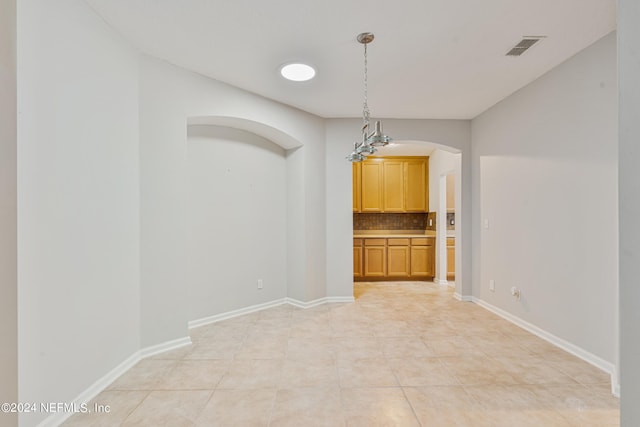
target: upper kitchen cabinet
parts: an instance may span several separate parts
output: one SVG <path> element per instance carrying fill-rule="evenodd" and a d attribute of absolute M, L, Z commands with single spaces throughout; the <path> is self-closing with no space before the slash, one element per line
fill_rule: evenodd
<path fill-rule="evenodd" d="M 406 180 L 405 165 L 403 161 L 385 159 L 382 161 L 383 183 L 383 197 L 382 212 L 406 212 L 405 200 L 406 186 Z"/>
<path fill-rule="evenodd" d="M 383 165 L 381 161 L 365 161 L 360 164 L 361 170 L 361 184 L 360 193 L 361 197 L 360 210 L 362 212 L 382 212 L 383 189 Z"/>
<path fill-rule="evenodd" d="M 428 212 L 428 158 L 423 158 L 414 160 L 406 160 L 404 163 L 404 172 L 406 177 L 405 204 L 405 212 Z"/>
<path fill-rule="evenodd" d="M 428 157 L 370 157 L 366 161 L 353 164 L 353 199 L 354 212 L 428 212 Z"/>
<path fill-rule="evenodd" d="M 361 163 L 353 163 L 352 173 L 353 191 L 353 212 L 361 212 Z"/>

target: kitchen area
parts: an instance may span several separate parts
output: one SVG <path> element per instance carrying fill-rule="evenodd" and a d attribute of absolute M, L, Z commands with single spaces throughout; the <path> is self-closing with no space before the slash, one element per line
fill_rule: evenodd
<path fill-rule="evenodd" d="M 446 250 L 438 251 L 436 244 L 437 222 L 436 207 L 430 212 L 429 181 L 429 156 L 369 156 L 365 161 L 353 164 L 353 241 L 354 281 L 433 281 L 444 284 L 455 279 L 455 177 L 453 173 L 442 177 L 446 186 L 446 197 L 440 199 L 447 205 L 441 210 L 446 213 L 446 219 L 440 223 L 446 228 Z"/>

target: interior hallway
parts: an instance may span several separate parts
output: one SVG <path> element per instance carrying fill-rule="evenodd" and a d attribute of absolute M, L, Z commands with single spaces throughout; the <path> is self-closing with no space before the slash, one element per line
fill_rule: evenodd
<path fill-rule="evenodd" d="M 141 361 L 96 398 L 95 403 L 110 406 L 111 413 L 74 415 L 64 426 L 367 426 L 437 426 L 508 427 L 531 426 L 602 427 L 619 426 L 619 401 L 611 395 L 610 377 L 601 371 L 474 304 L 455 301 L 451 290 L 428 283 L 407 282 L 355 283 L 355 304 L 329 304 L 307 309 L 284 305 L 194 329 L 191 334 L 193 345 Z"/>

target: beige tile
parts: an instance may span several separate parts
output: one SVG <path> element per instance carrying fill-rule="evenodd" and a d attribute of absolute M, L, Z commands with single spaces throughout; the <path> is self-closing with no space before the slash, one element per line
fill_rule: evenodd
<path fill-rule="evenodd" d="M 611 396 L 609 375 L 476 305 L 454 300 L 450 289 L 423 282 L 383 283 L 355 283 L 356 303 L 324 305 L 305 310 L 285 304 L 190 330 L 194 345 L 144 359 L 118 379 L 95 402 L 111 406 L 110 414 L 78 414 L 64 424 L 70 426 L 144 425 L 149 426 L 281 426 L 414 426 L 421 422 L 423 426 L 518 427 L 619 427 L 619 400 Z"/>
<path fill-rule="evenodd" d="M 316 320 L 318 319 L 304 320 L 300 321 L 293 324 L 290 331 L 290 337 L 310 338 L 315 337 L 331 337 L 333 333 L 327 317 L 327 320 Z"/>
<path fill-rule="evenodd" d="M 89 412 L 77 414 L 73 416 L 61 425 L 65 427 L 84 427 L 88 426 L 99 427 L 119 426 L 147 396 L 150 393 L 146 391 L 104 391 L 86 405 Z"/>
<path fill-rule="evenodd" d="M 302 338 L 296 337 L 292 337 L 288 339 L 287 350 L 287 359 L 292 360 L 306 360 L 329 359 L 333 360 L 336 356 L 334 341 L 331 337 Z"/>
<path fill-rule="evenodd" d="M 312 359 L 308 360 L 285 360 L 280 387 L 292 389 L 295 388 L 306 388 L 329 387 L 338 385 L 338 370 L 335 361 L 331 359 Z"/>
<path fill-rule="evenodd" d="M 231 338 L 208 339 L 204 338 L 195 344 L 189 353 L 185 355 L 184 359 L 195 360 L 228 359 L 233 359 L 240 348 L 241 341 Z"/>
<path fill-rule="evenodd" d="M 516 378 L 511 374 L 505 371 L 502 365 L 498 362 L 488 357 L 482 356 L 446 357 L 441 358 L 449 372 L 453 374 L 462 385 L 482 385 L 505 384 L 517 384 Z"/>
<path fill-rule="evenodd" d="M 464 427 L 471 426 L 490 427 L 490 423 L 484 422 L 479 414 L 482 410 L 481 405 L 466 392 L 462 386 L 433 386 L 431 387 L 405 387 L 404 392 L 421 424 L 430 427 Z"/>
<path fill-rule="evenodd" d="M 541 426 L 560 427 L 570 427 L 568 420 L 559 412 L 536 394 L 530 386 L 503 386 L 495 385 L 482 387 L 465 387 L 466 391 L 484 408 L 483 413 L 500 422 L 495 425 L 504 426 L 510 426 L 537 427 Z"/>
<path fill-rule="evenodd" d="M 182 360 L 171 371 L 158 382 L 157 389 L 164 390 L 211 390 L 215 389 L 222 377 L 228 370 L 231 362 L 226 360 Z"/>
<path fill-rule="evenodd" d="M 423 386 L 446 385 L 460 385 L 455 376 L 449 372 L 438 358 L 398 358 L 394 359 L 387 359 L 401 386 Z"/>
<path fill-rule="evenodd" d="M 273 389 L 278 387 L 281 379 L 284 361 L 283 359 L 257 359 L 253 360 L 235 360 L 218 385 L 218 389 L 265 389 L 263 388 Z"/>
<path fill-rule="evenodd" d="M 203 330 L 201 336 L 216 338 L 243 338 L 251 325 L 242 317 L 237 317 L 235 318 L 221 321 L 208 325 L 203 326 L 199 328 L 195 328 L 190 331 L 193 331 L 202 328 Z"/>
<path fill-rule="evenodd" d="M 258 390 L 216 390 L 202 412 L 195 425 L 199 427 L 254 427 L 267 426 L 276 395 L 276 389 L 260 389 Z"/>
<path fill-rule="evenodd" d="M 395 387 L 385 388 L 342 388 L 342 399 L 346 425 L 352 427 L 380 427 L 387 426 L 410 427 L 420 425 L 414 413 L 401 388 Z"/>
<path fill-rule="evenodd" d="M 371 325 L 368 321 L 363 321 L 359 319 L 342 319 L 336 320 L 332 318 L 329 324 L 334 337 L 373 337 L 373 331 Z"/>
<path fill-rule="evenodd" d="M 592 427 L 599 426 L 619 426 L 620 422 L 619 413 L 619 400 L 611 395 L 610 389 L 600 389 L 589 386 L 568 386 L 543 386 L 531 388 L 532 392 L 547 405 L 552 407 L 566 418 L 571 426 L 579 427 L 584 426 Z"/>
<path fill-rule="evenodd" d="M 586 362 L 575 357 L 571 357 L 563 360 L 559 358 L 550 362 L 553 366 L 567 375 L 579 383 L 587 385 L 594 384 L 610 384 L 611 380 L 610 374 L 603 371 Z"/>
<path fill-rule="evenodd" d="M 434 356 L 444 357 L 479 356 L 485 356 L 485 353 L 479 349 L 471 342 L 469 340 L 462 337 L 452 336 L 426 336 L 422 335 L 421 339 Z"/>
<path fill-rule="evenodd" d="M 252 338 L 246 338 L 240 348 L 235 355 L 235 359 L 282 359 L 286 356 L 288 343 L 287 337 L 279 335 L 277 336 L 263 336 Z"/>
<path fill-rule="evenodd" d="M 356 387 L 389 387 L 398 386 L 398 382 L 391 368 L 384 357 L 374 359 L 344 359 L 337 362 L 340 386 L 349 388 Z"/>
<path fill-rule="evenodd" d="M 193 426 L 209 399 L 212 393 L 211 391 L 152 391 L 142 402 L 126 419 L 122 424 L 122 427 L 146 426 L 163 427 L 188 427 Z"/>
<path fill-rule="evenodd" d="M 420 335 L 415 329 L 411 328 L 407 322 L 403 320 L 397 320 L 393 318 L 385 321 L 372 323 L 372 328 L 373 334 L 377 337 L 416 337 Z"/>
<path fill-rule="evenodd" d="M 376 338 L 372 337 L 338 337 L 334 339 L 334 344 L 335 354 L 337 359 L 353 359 L 376 358 L 383 358 L 384 354 L 380 345 Z"/>
<path fill-rule="evenodd" d="M 549 364 L 544 358 L 535 356 L 529 357 L 499 357 L 493 358 L 503 366 L 505 371 L 513 376 L 518 384 L 576 384 L 576 382 L 570 377 L 554 366 Z"/>
<path fill-rule="evenodd" d="M 107 390 L 154 390 L 157 386 L 160 380 L 165 376 L 177 365 L 178 361 L 174 360 L 165 360 L 143 359 L 112 383 Z"/>
<path fill-rule="evenodd" d="M 434 352 L 425 345 L 422 340 L 416 337 L 382 337 L 377 339 L 380 347 L 387 358 L 421 358 L 434 356 Z"/>
<path fill-rule="evenodd" d="M 333 387 L 329 388 L 293 389 L 284 389 L 278 390 L 269 427 L 298 427 L 302 426 L 309 427 L 335 427 L 344 426 L 344 421 L 339 388 Z"/>

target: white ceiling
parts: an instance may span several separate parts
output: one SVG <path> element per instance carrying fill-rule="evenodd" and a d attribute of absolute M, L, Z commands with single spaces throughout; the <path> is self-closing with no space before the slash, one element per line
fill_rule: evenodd
<path fill-rule="evenodd" d="M 210 77 L 324 117 L 361 117 L 363 97 L 363 46 L 356 41 L 357 34 L 367 31 L 375 34 L 375 41 L 369 45 L 369 106 L 373 118 L 436 118 L 471 119 L 579 51 L 615 29 L 615 0 L 403 0 L 368 2 L 357 0 L 86 0 L 106 21 L 141 51 Z M 310 82 L 298 83 L 285 81 L 277 72 L 281 64 L 301 60 L 316 67 L 318 76 Z M 521 57 L 506 57 L 505 53 L 524 36 L 547 36 Z"/>

